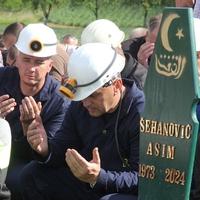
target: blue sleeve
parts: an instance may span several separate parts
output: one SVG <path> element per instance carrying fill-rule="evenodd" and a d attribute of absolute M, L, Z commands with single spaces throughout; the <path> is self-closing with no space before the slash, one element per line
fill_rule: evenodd
<path fill-rule="evenodd" d="M 59 89 L 60 83 L 54 80 L 49 76 L 47 76 L 45 84 L 43 89 L 38 96 L 35 97 L 36 101 L 41 101 L 42 103 L 42 109 L 41 116 L 43 123 L 45 129 L 48 137 L 50 138 L 55 136 L 56 132 L 59 130 L 64 119 L 65 114 L 68 109 L 71 102 L 66 98 L 63 97 L 59 91 Z"/>
<path fill-rule="evenodd" d="M 45 114 L 43 112 L 42 117 L 42 118 L 45 130 L 46 130 L 48 138 L 54 137 L 56 133 L 60 128 L 64 119 L 66 113 L 69 107 L 69 102 L 67 101 L 63 101 L 61 98 L 60 100 L 52 106 L 49 107 L 51 107 L 50 109 L 46 109 Z"/>
<path fill-rule="evenodd" d="M 73 109 L 71 105 L 71 103 L 66 113 L 64 119 L 63 123 L 62 123 L 61 127 L 56 133 L 54 137 L 49 139 L 50 157 L 49 157 L 47 162 L 45 163 L 51 166 L 58 167 L 56 166 L 66 165 L 65 158 L 65 153 L 68 148 L 72 148 L 79 149 L 80 147 L 80 140 L 77 134 L 74 134 L 78 131 L 76 131 L 76 127 L 72 116 Z"/>
<path fill-rule="evenodd" d="M 121 192 L 129 192 L 136 193 L 138 184 L 138 172 L 134 171 L 125 172 L 127 171 L 122 172 L 110 171 L 106 171 L 103 169 L 101 169 L 97 182 L 95 185 L 94 190 L 100 190 L 106 192 L 106 191 L 110 193 Z"/>
<path fill-rule="evenodd" d="M 48 163 L 49 160 L 53 160 L 51 158 L 52 153 L 51 150 L 51 142 L 56 135 L 58 135 L 58 138 L 61 132 L 62 132 L 61 129 L 66 114 L 70 106 L 70 102 L 68 101 L 64 101 L 60 99 L 56 104 L 52 102 L 50 102 L 54 104 L 53 108 L 52 106 L 47 106 L 48 108 L 43 110 L 45 111 L 42 114 L 42 118 L 44 127 L 48 138 L 49 154 L 47 157 L 42 157 L 34 151 L 33 151 L 35 159 L 42 163 Z M 59 149 L 57 146 L 56 149 Z M 49 107 L 51 109 L 48 109 Z M 54 156 L 57 157 L 57 155 Z M 64 124 L 66 123 L 65 121 Z M 59 150 L 58 152 L 60 152 Z M 60 156 L 59 157 L 60 159 Z"/>

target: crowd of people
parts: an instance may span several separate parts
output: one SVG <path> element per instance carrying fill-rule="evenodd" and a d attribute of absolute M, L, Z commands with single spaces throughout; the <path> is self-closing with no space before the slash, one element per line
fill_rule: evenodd
<path fill-rule="evenodd" d="M 107 19 L 99 19 L 88 24 L 82 32 L 80 42 L 72 35 L 66 34 L 59 43 L 53 28 L 40 23 L 26 25 L 18 22 L 11 24 L 5 29 L 0 39 L 0 166 L 0 200 L 10 199 L 15 200 L 67 200 L 138 200 L 139 136 L 140 130 L 140 115 L 145 109 L 145 99 L 143 90 L 161 21 L 162 14 L 151 17 L 147 26 L 137 29 L 127 41 L 123 31 L 113 22 Z M 185 6 L 194 7 L 195 19 L 196 46 L 198 63 L 200 63 L 200 41 L 199 34 L 200 26 L 199 11 L 197 3 L 195 8 L 193 1 L 177 1 L 177 6 Z M 200 166 L 200 160 L 197 156 L 195 164 L 194 177 L 191 192 L 191 200 L 200 200 L 199 170 Z"/>

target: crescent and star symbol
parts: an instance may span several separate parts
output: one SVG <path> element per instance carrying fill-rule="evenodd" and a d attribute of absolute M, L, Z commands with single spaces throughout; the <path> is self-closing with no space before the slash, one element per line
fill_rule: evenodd
<path fill-rule="evenodd" d="M 172 52 L 173 52 L 173 50 L 170 45 L 168 35 L 169 30 L 170 26 L 173 21 L 174 20 L 178 18 L 180 18 L 180 16 L 178 14 L 174 13 L 175 14 L 171 14 L 167 16 L 162 25 L 161 30 L 161 41 L 163 46 L 167 51 Z M 178 29 L 176 35 L 177 36 L 179 40 L 183 37 L 184 37 L 183 33 L 183 29 Z"/>
<path fill-rule="evenodd" d="M 179 15 L 175 13 L 171 13 L 164 19 L 160 31 L 161 43 L 163 47 L 167 52 L 163 54 L 159 53 L 155 53 L 155 67 L 157 72 L 162 75 L 169 77 L 174 77 L 174 79 L 179 79 L 181 76 L 184 70 L 186 63 L 186 57 L 183 55 L 174 56 L 174 50 L 171 46 L 169 40 L 169 32 L 175 30 L 169 30 L 173 21 L 180 17 Z M 179 28 L 177 27 L 176 33 L 172 32 L 176 38 L 177 37 L 180 41 L 183 37 L 184 39 L 183 28 Z"/>

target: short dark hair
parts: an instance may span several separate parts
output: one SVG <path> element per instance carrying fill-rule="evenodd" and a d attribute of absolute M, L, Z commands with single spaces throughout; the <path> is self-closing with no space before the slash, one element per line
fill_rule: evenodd
<path fill-rule="evenodd" d="M 18 22 L 14 22 L 14 23 L 8 25 L 5 29 L 3 33 L 3 37 L 4 37 L 9 34 L 11 34 L 17 37 L 15 38 L 18 38 L 20 32 L 25 26 L 25 24 L 23 23 Z"/>
<path fill-rule="evenodd" d="M 160 26 L 161 20 L 162 18 L 162 14 L 159 14 L 150 18 L 147 26 L 148 30 L 151 32 L 156 28 Z"/>

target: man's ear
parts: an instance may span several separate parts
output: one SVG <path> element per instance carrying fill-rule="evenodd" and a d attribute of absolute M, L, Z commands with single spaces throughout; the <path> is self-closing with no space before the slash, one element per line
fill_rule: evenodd
<path fill-rule="evenodd" d="M 116 79 L 113 84 L 114 86 L 114 91 L 116 95 L 120 90 L 121 92 L 123 84 L 122 82 L 122 79 Z"/>
<path fill-rule="evenodd" d="M 117 89 L 121 89 L 123 84 L 122 81 L 122 79 L 116 79 L 114 82 L 115 86 Z"/>

